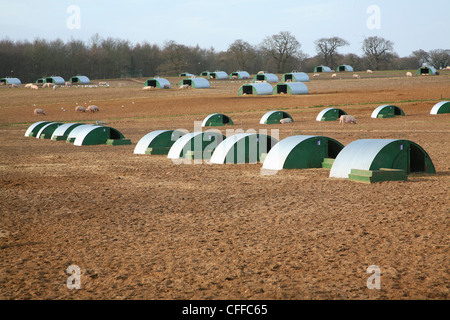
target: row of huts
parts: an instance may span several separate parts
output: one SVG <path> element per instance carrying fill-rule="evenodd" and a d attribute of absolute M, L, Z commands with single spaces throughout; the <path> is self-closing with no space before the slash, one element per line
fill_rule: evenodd
<path fill-rule="evenodd" d="M 246 71 L 238 71 L 228 74 L 224 71 L 216 71 L 212 72 L 208 71 L 202 71 L 199 75 L 206 78 L 211 79 L 249 79 L 251 78 L 250 74 Z M 315 67 L 314 71 L 315 73 L 324 72 L 332 72 L 331 68 L 322 65 Z M 353 68 L 348 65 L 340 65 L 337 70 L 339 72 L 353 72 Z M 184 72 L 178 75 L 181 77 L 192 77 L 197 75 L 188 72 Z M 258 76 L 256 74 L 255 78 Z"/>
<path fill-rule="evenodd" d="M 406 116 L 405 112 L 400 108 L 398 106 L 385 104 L 374 109 L 371 115 L 371 118 L 376 119 L 393 118 L 399 116 Z M 270 111 L 264 114 L 260 120 L 260 124 L 278 124 L 284 119 L 289 119 L 289 122 L 294 122 L 293 116 L 284 111 L 277 110 L 273 111 Z M 219 113 L 214 113 L 207 116 L 202 123 L 202 127 L 209 127 L 230 125 L 234 125 L 233 120 L 227 115 Z M 321 122 L 330 121 L 337 121 L 343 115 L 349 115 L 346 111 L 339 108 L 325 108 L 318 113 L 316 120 Z M 429 114 L 435 115 L 449 113 L 450 113 L 450 101 L 441 101 L 433 106 Z"/>
<path fill-rule="evenodd" d="M 34 137 L 38 139 L 44 139 L 56 141 L 65 141 L 74 144 L 75 146 L 98 145 L 130 145 L 131 141 L 125 138 L 123 134 L 118 130 L 109 126 L 78 123 L 68 123 L 45 121 L 40 121 L 29 126 L 25 133 L 25 137 Z"/>
<path fill-rule="evenodd" d="M 252 82 L 243 84 L 238 91 L 238 96 L 247 95 L 260 95 L 287 94 L 296 95 L 309 93 L 308 87 L 303 83 L 311 81 L 309 77 L 305 72 L 292 71 L 292 72 L 283 74 L 281 81 L 277 75 L 272 73 L 262 72 L 254 76 Z M 200 89 L 205 89 L 210 88 L 210 83 L 208 79 L 203 77 L 197 77 L 192 75 L 181 80 L 178 85 L 180 87 L 186 86 L 191 88 Z M 172 87 L 170 82 L 166 78 L 149 78 L 144 84 L 144 88 L 150 88 L 169 89 Z M 277 83 L 274 88 L 270 83 Z M 190 74 L 182 74 L 185 76 Z"/>
<path fill-rule="evenodd" d="M 199 74 L 201 77 L 205 77 L 209 79 L 240 79 L 238 80 L 247 79 L 251 79 L 250 74 L 246 71 L 238 71 L 228 74 L 223 71 L 213 71 L 215 72 L 205 71 Z M 57 85 L 64 85 L 66 82 L 64 78 L 59 76 L 51 76 L 49 77 L 43 77 L 36 80 L 35 83 L 40 84 L 51 83 Z M 258 74 L 253 77 L 253 81 L 278 82 L 276 74 L 267 73 L 262 74 Z M 70 78 L 68 82 L 74 85 L 85 85 L 90 84 L 90 79 L 86 76 L 78 75 Z M 423 66 L 417 70 L 417 75 L 435 75 L 439 74 L 435 68 L 431 66 Z M 18 78 L 10 77 L 0 78 L 0 83 L 10 85 L 20 85 L 22 81 Z M 321 65 L 314 68 L 314 73 L 333 72 L 330 67 Z M 339 72 L 353 72 L 353 67 L 348 65 L 340 65 L 336 71 Z M 302 73 L 293 71 L 292 73 L 286 74 L 286 79 L 284 75 L 282 82 L 291 80 L 296 81 L 289 78 L 291 76 L 296 77 L 292 74 L 304 74 Z M 180 77 L 196 77 L 195 75 L 187 72 L 179 74 Z M 302 80 L 296 80 L 299 81 L 306 82 Z"/>
<path fill-rule="evenodd" d="M 251 78 L 248 72 L 244 71 L 237 71 L 232 73 L 228 75 L 226 72 L 222 71 L 209 72 L 209 71 L 200 72 L 200 76 L 206 77 L 210 79 L 249 79 Z M 314 73 L 349 72 L 354 72 L 354 68 L 349 65 L 343 64 L 338 66 L 336 70 L 332 70 L 330 67 L 324 65 L 316 66 L 314 69 Z M 419 75 L 426 74 L 435 75 L 439 73 L 434 67 L 430 66 L 423 66 L 417 70 L 416 74 Z M 186 72 L 179 75 L 181 77 L 190 77 L 195 76 L 194 74 L 186 73 Z"/>
<path fill-rule="evenodd" d="M 181 130 L 157 130 L 147 134 L 139 140 L 134 149 L 134 154 L 164 155 L 176 163 L 188 163 L 192 161 L 207 161 L 213 164 L 228 164 L 261 163 L 263 174 L 273 174 L 280 170 L 291 169 L 325 168 L 330 170 L 330 177 L 369 183 L 394 180 L 405 181 L 410 173 L 436 173 L 432 160 L 424 149 L 416 143 L 405 139 L 363 139 L 355 141 L 346 146 L 333 138 L 321 136 L 294 135 L 281 140 L 266 134 L 267 130 L 256 132 L 239 133 L 226 137 L 219 130 L 209 130 L 189 133 Z M 66 123 L 41 121 L 33 124 L 27 129 L 25 136 L 41 139 L 62 140 L 78 146 L 103 144 L 112 145 L 130 145 L 131 141 L 123 136 L 117 129 L 101 125 L 92 125 L 80 123 Z M 202 121 L 202 128 L 235 124 L 231 118 L 223 114 L 216 113 L 208 116 Z M 384 104 L 373 111 L 372 118 L 384 118 L 406 115 L 399 107 Z M 265 113 L 260 120 L 260 124 L 275 124 L 287 119 L 294 121 L 290 115 L 283 111 L 276 110 Z M 327 121 L 336 120 L 340 114 L 347 114 L 343 109 L 329 108 L 320 111 L 317 121 Z M 441 101 L 432 108 L 431 114 L 445 113 L 450 113 L 450 101 Z"/>
<path fill-rule="evenodd" d="M 347 178 L 354 181 L 369 183 L 384 181 L 398 180 L 405 181 L 410 173 L 436 173 L 432 160 L 424 149 L 414 142 L 408 140 L 394 139 L 364 139 L 355 141 L 346 146 L 333 138 L 322 136 L 297 135 L 288 137 L 280 141 L 264 132 L 238 133 L 227 137 L 216 131 L 204 131 L 188 133 L 177 130 L 158 130 L 146 134 L 137 144 L 134 150 L 134 154 L 151 155 L 165 155 L 177 164 L 207 161 L 212 164 L 233 164 L 262 163 L 262 174 L 273 174 L 280 170 L 293 169 L 325 168 L 330 170 L 330 177 L 337 178 Z"/>
<path fill-rule="evenodd" d="M 50 77 L 45 77 L 37 79 L 35 82 L 37 84 L 42 84 L 49 83 L 57 85 L 65 85 L 66 83 L 65 79 L 63 77 L 57 76 L 48 76 Z M 75 85 L 85 85 L 90 84 L 90 79 L 86 76 L 76 75 L 78 76 L 74 76 L 69 79 L 69 83 Z M 9 85 L 19 85 L 21 84 L 21 80 L 17 78 L 7 77 L 0 79 L 0 83 L 3 83 Z"/>
<path fill-rule="evenodd" d="M 437 75 L 439 74 L 437 70 L 434 67 L 430 66 L 423 66 L 417 70 L 416 74 L 419 75 Z M 313 73 L 330 73 L 335 71 L 330 69 L 330 67 L 322 65 L 318 66 L 316 66 Z M 352 66 L 348 65 L 339 65 L 336 71 L 339 72 L 353 72 L 354 70 Z"/>
<path fill-rule="evenodd" d="M 357 140 L 346 146 L 331 137 L 299 135 L 288 137 L 280 141 L 266 134 L 267 131 L 239 133 L 227 137 L 214 130 L 210 130 L 190 133 L 179 130 L 157 130 L 147 134 L 139 140 L 134 149 L 134 154 L 143 155 L 164 155 L 175 163 L 179 164 L 205 160 L 212 164 L 231 164 L 262 163 L 262 174 L 273 174 L 280 170 L 318 168 L 330 169 L 330 178 L 343 178 L 368 183 L 397 180 L 405 181 L 410 173 L 436 173 L 433 163 L 427 152 L 415 142 L 399 139 L 365 139 Z M 106 144 L 113 145 L 128 145 L 132 143 L 116 129 L 100 125 L 92 125 L 80 123 L 61 123 L 40 121 L 30 126 L 24 136 L 42 139 L 61 140 L 78 146 Z"/>
<path fill-rule="evenodd" d="M 406 181 L 409 173 L 436 173 L 432 160 L 424 149 L 413 141 L 398 139 L 364 139 L 355 141 L 346 146 L 331 137 L 298 135 L 279 140 L 261 132 L 238 133 L 227 137 L 216 131 L 206 131 L 187 133 L 180 130 L 157 130 L 147 134 L 135 145 L 134 154 L 165 155 L 177 164 L 206 160 L 213 164 L 231 164 L 262 163 L 262 174 L 273 174 L 280 170 L 291 169 L 325 168 L 330 170 L 330 177 L 343 178 L 366 183 L 395 180 Z M 77 123 L 61 123 L 40 121 L 30 126 L 24 136 L 57 141 L 63 140 L 78 146 L 106 144 L 111 145 L 128 145 L 132 143 L 117 130 L 110 127 Z"/>

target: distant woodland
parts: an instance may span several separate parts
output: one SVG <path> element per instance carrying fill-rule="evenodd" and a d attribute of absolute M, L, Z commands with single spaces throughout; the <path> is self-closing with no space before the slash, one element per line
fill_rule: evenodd
<path fill-rule="evenodd" d="M 91 37 L 88 41 L 72 40 L 65 42 L 59 39 L 54 40 L 36 39 L 32 41 L 14 41 L 7 38 L 0 40 L 0 77 L 17 77 L 23 82 L 33 82 L 42 77 L 54 75 L 60 76 L 67 80 L 74 75 L 85 75 L 92 79 L 102 79 L 165 76 L 176 76 L 183 72 L 187 72 L 198 75 L 204 71 L 225 71 L 229 73 L 240 70 L 254 74 L 261 70 L 269 71 L 273 73 L 283 73 L 295 70 L 313 73 L 315 66 L 324 65 L 333 69 L 342 64 L 350 65 L 356 70 L 407 70 L 416 69 L 425 64 L 441 69 L 450 65 L 450 49 L 438 49 L 427 51 L 420 49 L 412 52 L 409 56 L 401 57 L 395 52 L 395 44 L 389 40 L 378 37 L 371 37 L 364 39 L 360 53 L 341 54 L 338 50 L 350 44 L 344 39 L 336 37 L 315 40 L 316 56 L 309 56 L 302 52 L 301 43 L 289 32 L 281 32 L 265 38 L 259 45 L 253 45 L 241 39 L 234 41 L 226 51 L 217 52 L 213 47 L 205 48 L 188 46 L 172 41 L 159 45 L 147 42 L 132 44 L 127 40 L 111 38 L 102 38 L 97 34 Z"/>

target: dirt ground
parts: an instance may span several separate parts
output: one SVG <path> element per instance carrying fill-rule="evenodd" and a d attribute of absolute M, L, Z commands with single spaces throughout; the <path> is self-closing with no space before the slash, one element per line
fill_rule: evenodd
<path fill-rule="evenodd" d="M 426 299 L 449 300 L 449 260 L 450 166 L 449 159 L 450 115 L 433 116 L 428 113 L 436 102 L 450 99 L 450 74 L 408 78 L 402 75 L 379 76 L 375 73 L 355 80 L 348 77 L 312 79 L 307 85 L 311 94 L 304 96 L 254 96 L 238 97 L 237 92 L 243 81 L 213 81 L 210 89 L 176 90 L 177 78 L 171 78 L 173 89 L 142 91 L 142 81 L 110 80 L 110 87 L 43 89 L 36 91 L 0 87 L 0 299 L 84 299 L 219 300 Z M 328 169 L 286 170 L 270 176 L 261 174 L 261 164 L 235 165 L 175 164 L 164 156 L 134 155 L 133 151 L 137 142 L 147 133 L 159 129 L 185 129 L 191 131 L 208 115 L 215 112 L 226 113 L 236 125 L 219 128 L 225 135 L 233 130 L 267 129 L 269 134 L 280 139 L 299 134 L 328 136 L 346 145 L 361 138 L 399 138 L 415 141 L 428 152 L 436 168 L 437 175 L 412 174 L 406 182 L 384 182 L 370 185 L 330 178 Z M 33 122 L 43 120 L 93 123 L 98 120 L 117 129 L 133 142 L 128 146 L 75 146 L 67 143 L 23 137 L 26 130 Z M 330 106 L 338 107 L 357 117 L 359 124 L 342 126 L 337 122 L 316 122 L 319 111 Z M 269 110 L 284 110 L 293 116 L 295 123 L 283 125 L 259 125 L 260 118 Z M 407 116 L 388 119 L 371 119 L 372 110 L 384 103 L 397 104 Z M 368 267 L 373 265 L 380 267 L 381 288 L 372 290 L 367 287 Z M 69 290 L 67 268 L 73 265 L 80 267 L 80 289 Z M 100 113 L 80 114 L 74 111 L 78 105 L 99 105 Z M 37 107 L 45 109 L 47 116 L 37 118 L 32 112 Z"/>

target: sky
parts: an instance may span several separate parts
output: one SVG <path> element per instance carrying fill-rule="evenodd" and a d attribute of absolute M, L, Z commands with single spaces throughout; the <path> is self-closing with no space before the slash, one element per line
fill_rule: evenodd
<path fill-rule="evenodd" d="M 394 50 L 402 57 L 410 55 L 414 50 L 450 49 L 450 0 L 285 0 L 281 1 L 267 0 L 132 0 L 125 1 L 105 0 L 18 0 L 12 1 L 0 0 L 0 39 L 21 40 L 32 41 L 37 38 L 51 40 L 60 39 L 68 42 L 72 39 L 87 41 L 96 33 L 102 38 L 111 37 L 129 41 L 133 44 L 146 42 L 163 46 L 166 41 L 172 41 L 189 46 L 199 46 L 205 49 L 213 47 L 216 51 L 224 51 L 236 40 L 241 39 L 253 45 L 258 45 L 267 37 L 283 31 L 290 31 L 301 44 L 301 51 L 313 57 L 316 53 L 314 42 L 318 39 L 337 36 L 347 40 L 351 45 L 339 49 L 339 53 L 354 53 L 362 56 L 362 42 L 366 37 L 378 36 L 394 42 Z"/>

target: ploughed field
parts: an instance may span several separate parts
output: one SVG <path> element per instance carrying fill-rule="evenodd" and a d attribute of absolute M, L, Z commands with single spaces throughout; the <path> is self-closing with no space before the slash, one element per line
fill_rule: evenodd
<path fill-rule="evenodd" d="M 449 299 L 449 208 L 450 164 L 449 159 L 450 115 L 433 116 L 428 113 L 436 102 L 450 99 L 450 74 L 406 78 L 403 73 L 375 73 L 371 75 L 360 73 L 362 79 L 352 79 L 350 74 L 333 79 L 323 74 L 307 83 L 310 95 L 237 96 L 238 89 L 246 81 L 212 80 L 210 89 L 177 90 L 178 78 L 169 78 L 173 89 L 142 91 L 144 80 L 125 79 L 109 81 L 110 87 L 77 87 L 39 90 L 0 88 L 0 299 L 398 299 Z M 437 175 L 411 174 L 406 182 L 384 182 L 371 185 L 329 178 L 329 169 L 285 170 L 273 175 L 261 175 L 261 164 L 232 165 L 176 164 L 164 156 L 133 155 L 135 144 L 147 133 L 160 129 L 200 130 L 199 123 L 208 115 L 217 112 L 230 116 L 236 125 L 215 128 L 227 135 L 240 131 L 267 129 L 267 133 L 279 139 L 299 134 L 328 136 L 346 145 L 361 138 L 406 139 L 418 143 L 431 156 Z M 76 146 L 67 143 L 23 137 L 26 130 L 32 123 L 42 120 L 93 123 L 100 121 L 119 130 L 133 143 L 126 146 Z M 337 122 L 316 122 L 316 116 L 321 110 L 330 106 L 341 108 L 358 119 L 357 125 L 341 125 Z M 280 125 L 259 125 L 260 118 L 269 110 L 284 110 L 294 118 L 295 123 Z M 388 103 L 398 105 L 407 116 L 387 119 L 370 119 L 371 113 L 377 106 Z M 380 289 L 369 290 L 367 268 L 374 265 L 381 269 Z M 80 289 L 69 290 L 67 268 L 73 265 L 80 267 Z M 75 113 L 76 105 L 100 107 L 99 114 Z M 45 109 L 46 116 L 33 116 L 34 107 Z"/>

